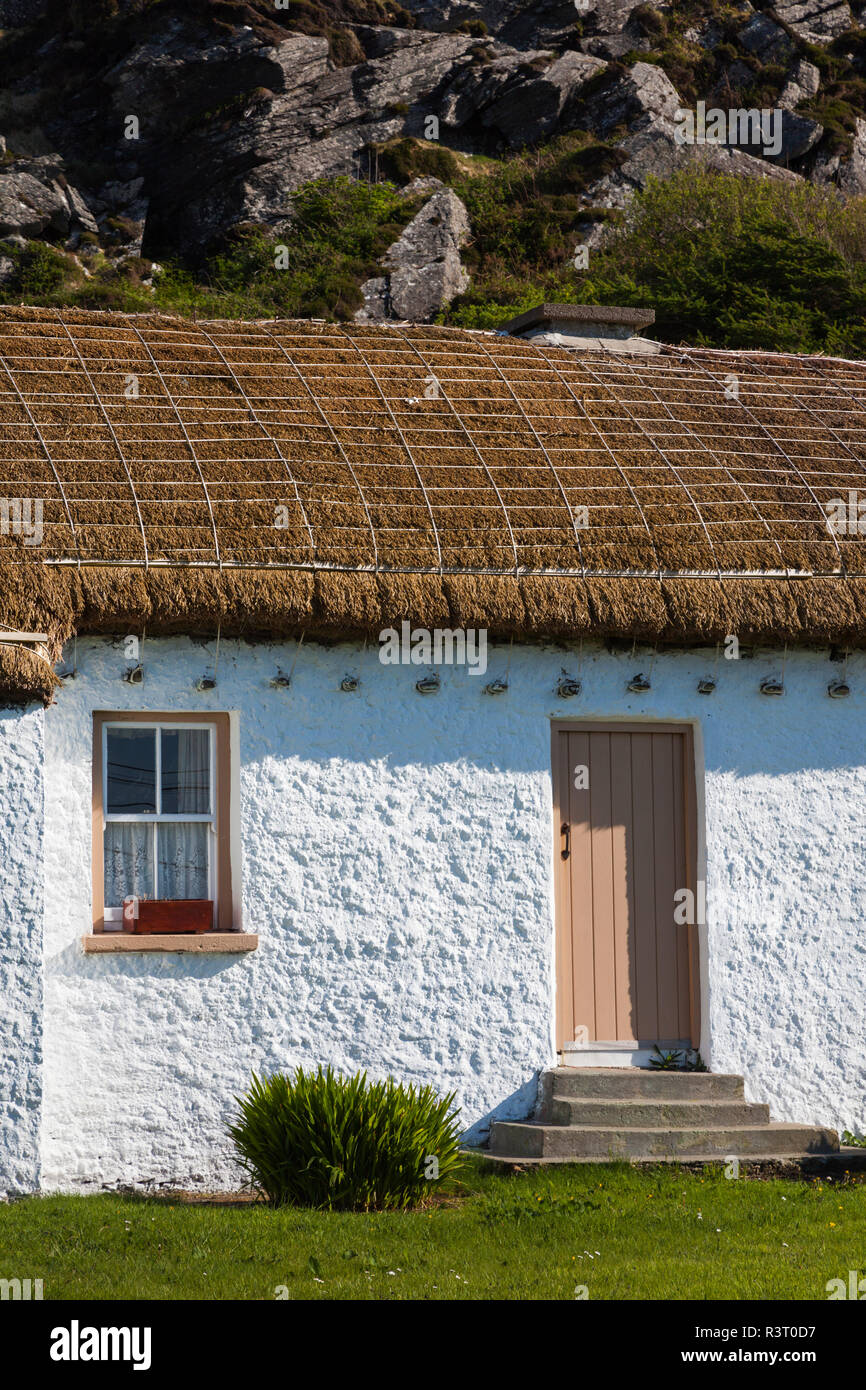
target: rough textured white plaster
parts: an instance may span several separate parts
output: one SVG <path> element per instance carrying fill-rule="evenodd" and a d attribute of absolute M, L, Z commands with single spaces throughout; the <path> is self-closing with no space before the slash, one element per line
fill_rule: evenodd
<path fill-rule="evenodd" d="M 0 709 L 0 1192 L 26 1192 L 38 1189 L 40 1182 L 40 1130 L 42 1087 L 43 781 L 43 710 L 32 708 L 26 712 Z"/>
<path fill-rule="evenodd" d="M 269 687 L 278 665 L 289 670 L 296 646 L 222 643 L 217 690 L 201 695 L 192 688 L 214 653 L 183 638 L 144 644 L 145 685 L 125 684 L 123 647 L 99 640 L 78 643 L 78 673 L 46 715 L 45 1102 L 42 1155 L 46 1187 L 74 1187 L 151 1179 L 231 1183 L 236 1179 L 223 1127 L 251 1070 L 325 1063 L 454 1088 L 476 1138 L 492 1116 L 525 1116 L 534 1102 L 537 1071 L 553 1063 L 553 835 L 550 778 L 550 716 L 699 720 L 704 755 L 708 918 L 703 965 L 709 1002 L 702 1045 L 713 1069 L 745 1073 L 749 1099 L 769 1101 L 775 1118 L 842 1126 L 865 1120 L 863 1048 L 866 851 L 866 660 L 851 659 L 849 700 L 828 700 L 826 684 L 841 669 L 819 653 L 788 654 L 784 698 L 759 695 L 761 677 L 779 672 L 778 657 L 720 663 L 718 690 L 707 698 L 696 694 L 697 681 L 713 663 L 704 653 L 659 655 L 648 695 L 630 695 L 625 684 L 648 659 L 583 649 L 581 697 L 563 702 L 552 693 L 562 667 L 576 674 L 578 655 L 556 647 L 513 649 L 507 695 L 485 697 L 482 685 L 505 670 L 508 648 L 491 648 L 487 677 L 445 667 L 441 692 L 423 698 L 413 689 L 419 668 L 381 666 L 373 649 L 303 646 L 288 692 Z M 244 928 L 261 934 L 260 950 L 250 956 L 84 956 L 78 939 L 90 926 L 91 711 L 114 708 L 239 711 Z M 357 694 L 337 689 L 347 669 L 362 675 Z"/>

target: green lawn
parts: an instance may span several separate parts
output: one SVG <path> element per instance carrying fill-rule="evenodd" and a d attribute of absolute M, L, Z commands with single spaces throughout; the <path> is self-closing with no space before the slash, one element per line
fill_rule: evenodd
<path fill-rule="evenodd" d="M 573 1299 L 580 1284 L 590 1299 L 826 1299 L 826 1281 L 866 1273 L 866 1177 L 838 1181 L 725 1179 L 721 1166 L 700 1174 L 668 1169 L 636 1170 L 623 1165 L 581 1166 L 507 1175 L 472 1162 L 462 1195 L 425 1210 L 402 1214 L 327 1214 L 304 1210 L 272 1211 L 263 1205 L 190 1205 L 168 1199 L 115 1195 L 29 1198 L 0 1208 L 0 1278 L 43 1278 L 45 1299 L 273 1299 L 278 1286 L 286 1286 L 289 1298 L 420 1299 Z"/>

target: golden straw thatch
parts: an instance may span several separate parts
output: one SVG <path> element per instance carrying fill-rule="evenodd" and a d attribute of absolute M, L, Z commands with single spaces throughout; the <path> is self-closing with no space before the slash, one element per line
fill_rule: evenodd
<path fill-rule="evenodd" d="M 866 645 L 866 535 L 829 525 L 827 506 L 866 496 L 866 364 L 819 358 L 667 348 L 654 357 L 548 348 L 502 335 L 423 326 L 346 327 L 318 322 L 193 323 L 168 317 L 23 308 L 0 310 L 0 626 L 49 632 L 55 652 L 71 632 L 208 631 L 255 636 L 361 636 L 406 619 L 426 627 L 466 625 L 521 637 L 609 635 L 679 643 L 714 642 L 730 631 L 751 642 Z M 42 661 L 0 658 L 0 697 L 51 696 Z"/>

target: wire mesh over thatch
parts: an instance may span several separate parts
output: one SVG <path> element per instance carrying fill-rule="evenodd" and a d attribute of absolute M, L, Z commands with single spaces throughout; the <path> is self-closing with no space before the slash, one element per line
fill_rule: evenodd
<path fill-rule="evenodd" d="M 405 617 L 424 627 L 466 625 L 521 637 L 612 635 L 680 642 L 712 641 L 729 632 L 762 642 L 866 644 L 866 539 L 855 524 L 838 526 L 838 508 L 866 498 L 866 365 L 830 359 L 668 348 L 650 357 L 552 348 L 502 335 L 424 326 L 351 327 L 317 322 L 190 322 L 161 316 L 22 308 L 0 310 L 0 624 L 48 631 L 56 645 L 74 631 L 212 631 L 265 636 L 370 634 Z"/>

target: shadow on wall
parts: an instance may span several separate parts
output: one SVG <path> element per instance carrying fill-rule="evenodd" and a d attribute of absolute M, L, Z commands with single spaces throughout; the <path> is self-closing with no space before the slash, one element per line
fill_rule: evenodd
<path fill-rule="evenodd" d="M 44 966 L 46 977 L 80 980 L 83 973 L 91 978 L 170 978 L 175 975 L 190 979 L 207 980 L 251 962 L 256 953 L 231 954 L 154 952 L 84 955 L 78 938 L 62 950 L 45 958 Z"/>
<path fill-rule="evenodd" d="M 335 694 L 333 654 L 306 647 L 291 690 L 282 697 L 287 717 L 274 724 L 275 705 L 266 699 L 249 707 L 242 703 L 241 750 L 243 767 L 252 767 L 271 757 L 297 758 L 324 765 L 334 760 L 364 766 L 376 761 L 392 768 L 462 766 L 469 775 L 477 772 L 550 773 L 549 722 L 551 718 L 677 722 L 698 720 L 703 734 L 706 772 L 740 778 L 847 771 L 860 765 L 860 733 L 866 721 L 866 668 L 859 654 L 852 654 L 847 675 L 852 691 L 848 700 L 827 699 L 828 682 L 843 670 L 821 651 L 768 652 L 720 667 L 717 686 L 710 698 L 697 696 L 697 683 L 713 666 L 713 654 L 707 649 L 658 654 L 654 661 L 651 692 L 636 697 L 627 692 L 627 680 L 646 659 L 646 651 L 583 653 L 583 691 L 578 698 L 563 702 L 553 694 L 561 668 L 579 658 L 568 649 L 543 645 L 511 653 L 491 642 L 487 674 L 476 679 L 463 667 L 442 667 L 440 690 L 425 698 L 416 693 L 415 682 L 428 668 L 373 665 L 368 653 L 359 694 Z M 762 679 L 784 673 L 785 695 L 771 700 L 759 692 Z M 494 699 L 482 693 L 486 681 L 509 670 L 507 693 Z M 335 663 L 358 668 L 357 653 L 341 646 Z M 265 667 L 278 660 L 266 647 L 260 655 Z"/>
<path fill-rule="evenodd" d="M 540 1072 L 535 1071 L 530 1079 L 485 1115 L 476 1121 L 462 1136 L 462 1143 L 476 1148 L 487 1144 L 491 1125 L 494 1120 L 506 1120 L 519 1121 L 531 1118 L 537 1103 Z"/>

